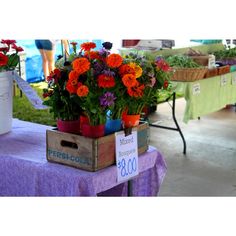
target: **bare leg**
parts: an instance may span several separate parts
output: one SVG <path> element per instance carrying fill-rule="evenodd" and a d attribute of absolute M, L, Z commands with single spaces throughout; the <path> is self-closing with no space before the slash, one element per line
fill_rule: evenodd
<path fill-rule="evenodd" d="M 39 49 L 42 59 L 42 65 L 45 78 L 46 81 L 48 75 L 49 75 L 48 67 L 47 58 L 45 54 L 43 49 Z"/>
<path fill-rule="evenodd" d="M 45 57 L 46 57 L 48 72 L 49 73 L 55 69 L 54 53 L 54 47 L 53 50 L 44 50 Z"/>

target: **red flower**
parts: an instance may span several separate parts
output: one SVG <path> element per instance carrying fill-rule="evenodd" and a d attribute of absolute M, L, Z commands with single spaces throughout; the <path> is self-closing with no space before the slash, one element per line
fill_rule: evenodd
<path fill-rule="evenodd" d="M 91 49 L 96 48 L 96 44 L 92 42 L 86 42 L 82 44 L 80 45 L 82 46 L 80 46 L 82 50 L 86 51 L 90 51 Z"/>
<path fill-rule="evenodd" d="M 12 45 L 12 49 L 15 49 L 17 53 L 18 52 L 24 51 L 25 50 L 21 47 L 18 47 L 17 45 L 13 43 Z"/>
<path fill-rule="evenodd" d="M 74 46 L 78 45 L 77 44 L 77 42 L 71 42 L 70 44 Z"/>
<path fill-rule="evenodd" d="M 8 46 L 15 43 L 17 42 L 14 40 L 3 40 L 2 38 L 1 43 L 3 44 L 7 44 Z"/>
<path fill-rule="evenodd" d="M 164 90 L 165 89 L 168 87 L 169 83 L 167 80 L 165 80 L 163 86 Z"/>
<path fill-rule="evenodd" d="M 138 81 L 136 84 L 136 86 L 132 87 L 128 87 L 127 91 L 130 96 L 133 97 L 142 97 L 143 95 L 145 86 L 142 84 L 143 85 L 139 85 Z"/>
<path fill-rule="evenodd" d="M 53 91 L 51 90 L 46 91 L 48 92 L 43 93 L 43 98 L 50 97 L 53 93 Z"/>
<path fill-rule="evenodd" d="M 58 81 L 61 75 L 61 71 L 60 70 L 56 68 L 55 70 L 54 68 L 54 70 L 50 72 L 50 74 L 47 78 L 47 80 L 48 82 L 52 80 L 53 79 L 54 79 L 54 83 L 58 83 Z"/>
<path fill-rule="evenodd" d="M 7 65 L 8 61 L 8 57 L 2 53 L 0 53 L 0 66 L 4 66 Z"/>
<path fill-rule="evenodd" d="M 0 53 L 1 51 L 4 52 L 8 52 L 9 50 L 9 48 L 7 47 L 0 47 Z"/>
<path fill-rule="evenodd" d="M 114 77 L 105 75 L 106 74 L 102 74 L 98 76 L 98 86 L 104 88 L 110 88 L 115 86 L 115 81 Z"/>
<path fill-rule="evenodd" d="M 157 67 L 157 69 L 161 70 L 165 72 L 167 72 L 169 69 L 170 68 L 167 62 L 166 62 L 162 59 L 159 60 L 155 63 Z"/>

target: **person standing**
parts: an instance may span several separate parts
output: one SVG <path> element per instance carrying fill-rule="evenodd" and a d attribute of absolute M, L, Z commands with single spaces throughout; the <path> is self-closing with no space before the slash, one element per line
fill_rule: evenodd
<path fill-rule="evenodd" d="M 44 77 L 46 80 L 52 70 L 54 70 L 55 66 L 55 61 L 54 57 L 55 51 L 55 40 L 35 40 L 35 44 L 37 48 L 40 52 L 42 59 L 42 64 L 44 75 Z"/>

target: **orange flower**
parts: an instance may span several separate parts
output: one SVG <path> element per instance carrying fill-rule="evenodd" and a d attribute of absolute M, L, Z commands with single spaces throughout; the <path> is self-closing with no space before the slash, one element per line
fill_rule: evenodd
<path fill-rule="evenodd" d="M 84 42 L 86 43 L 82 43 L 80 47 L 81 47 L 81 49 L 85 51 L 89 51 L 94 48 L 96 48 L 96 44 L 92 42 Z"/>
<path fill-rule="evenodd" d="M 102 74 L 98 76 L 98 86 L 104 88 L 110 88 L 115 86 L 115 81 L 114 77 L 105 75 L 106 74 Z"/>
<path fill-rule="evenodd" d="M 133 62 L 132 62 L 128 64 L 130 67 L 134 69 L 136 78 L 138 78 L 142 75 L 142 71 L 143 72 L 141 67 L 135 63 Z"/>
<path fill-rule="evenodd" d="M 84 55 L 93 60 L 94 59 L 99 59 L 97 60 L 101 59 L 98 51 L 89 51 L 91 52 L 87 51 L 86 51 Z"/>
<path fill-rule="evenodd" d="M 69 74 L 69 79 L 72 80 L 78 80 L 79 74 L 74 70 L 72 70 Z"/>
<path fill-rule="evenodd" d="M 135 75 L 135 70 L 132 68 L 127 64 L 124 64 L 120 66 L 119 69 L 119 74 L 122 76 L 126 74 L 131 74 Z"/>
<path fill-rule="evenodd" d="M 107 62 L 106 60 L 108 66 L 112 68 L 116 68 L 120 66 L 122 64 L 123 60 L 123 58 L 118 54 L 112 53 L 114 54 L 110 54 L 107 58 Z"/>
<path fill-rule="evenodd" d="M 123 84 L 127 87 L 132 87 L 136 85 L 137 83 L 137 81 L 134 75 L 132 74 L 127 74 L 123 76 L 122 79 Z"/>
<path fill-rule="evenodd" d="M 74 80 L 72 80 L 72 82 L 68 80 L 68 82 L 66 84 L 66 90 L 71 94 L 75 94 L 77 92 L 78 84 L 74 82 L 76 81 Z"/>
<path fill-rule="evenodd" d="M 138 81 L 136 84 L 136 86 L 132 87 L 128 87 L 127 91 L 130 96 L 132 97 L 136 97 L 136 98 L 138 97 L 142 97 L 143 95 L 145 86 L 142 84 L 143 85 L 139 85 Z"/>
<path fill-rule="evenodd" d="M 79 58 L 75 59 L 72 63 L 72 66 L 73 68 L 79 75 L 84 73 L 88 71 L 90 67 L 90 63 L 87 58 Z"/>
<path fill-rule="evenodd" d="M 89 88 L 85 85 L 80 85 L 77 90 L 77 94 L 79 97 L 83 97 L 87 96 L 89 92 Z"/>

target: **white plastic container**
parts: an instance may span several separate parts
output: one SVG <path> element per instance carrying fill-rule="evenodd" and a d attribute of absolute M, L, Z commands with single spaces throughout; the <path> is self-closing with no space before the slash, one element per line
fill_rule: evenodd
<path fill-rule="evenodd" d="M 11 71 L 7 71 L 5 72 L 0 72 L 0 135 L 8 132 L 11 131 L 12 125 L 12 112 L 13 108 L 12 104 L 13 104 L 12 98 L 13 94 L 13 78 L 12 73 Z"/>

